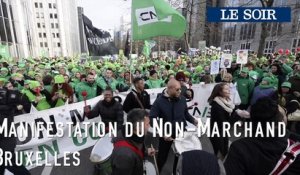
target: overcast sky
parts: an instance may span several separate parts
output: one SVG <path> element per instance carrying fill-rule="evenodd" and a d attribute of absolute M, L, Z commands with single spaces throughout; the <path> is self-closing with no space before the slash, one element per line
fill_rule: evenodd
<path fill-rule="evenodd" d="M 90 18 L 94 26 L 101 29 L 107 30 L 112 29 L 113 31 L 115 27 L 119 28 L 121 16 L 130 14 L 131 0 L 126 0 L 128 1 L 122 0 L 78 0 L 78 6 L 80 6 L 84 8 L 84 14 L 89 18 Z"/>

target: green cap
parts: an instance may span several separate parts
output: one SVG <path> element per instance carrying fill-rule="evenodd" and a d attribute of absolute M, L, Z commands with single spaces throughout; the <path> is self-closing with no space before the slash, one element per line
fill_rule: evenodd
<path fill-rule="evenodd" d="M 265 77 L 261 80 L 264 81 L 265 81 L 269 83 L 270 85 L 272 82 L 272 78 L 268 77 Z"/>
<path fill-rule="evenodd" d="M 246 68 L 243 68 L 241 72 L 245 73 L 249 73 L 249 69 L 245 67 Z"/>
<path fill-rule="evenodd" d="M 6 82 L 8 80 L 5 78 L 0 78 L 0 82 Z"/>
<path fill-rule="evenodd" d="M 31 81 L 29 85 L 30 89 L 34 89 L 40 86 L 41 86 L 39 82 L 37 81 Z"/>
<path fill-rule="evenodd" d="M 4 67 L 3 68 L 2 67 L 0 71 L 4 71 L 8 72 L 8 69 Z"/>
<path fill-rule="evenodd" d="M 26 84 L 30 84 L 31 80 L 28 80 L 28 79 L 24 81 L 24 86 Z"/>
<path fill-rule="evenodd" d="M 184 74 L 186 77 L 190 77 L 191 74 L 189 73 L 191 72 L 185 71 Z"/>
<path fill-rule="evenodd" d="M 250 77 L 256 80 L 258 79 L 259 74 L 255 71 L 250 71 L 249 74 Z"/>
<path fill-rule="evenodd" d="M 34 77 L 35 73 L 34 71 L 28 71 L 28 76 L 33 77 Z"/>
<path fill-rule="evenodd" d="M 56 75 L 54 78 L 54 83 L 56 84 L 65 83 L 64 77 L 61 75 Z"/>
<path fill-rule="evenodd" d="M 75 74 L 75 73 L 79 72 L 79 69 L 75 68 L 74 68 L 70 71 Z"/>
<path fill-rule="evenodd" d="M 25 63 L 20 63 L 18 66 L 18 68 L 25 68 Z"/>
<path fill-rule="evenodd" d="M 16 78 L 21 78 L 25 77 L 21 74 L 19 73 L 15 73 L 11 75 L 11 77 Z"/>
<path fill-rule="evenodd" d="M 282 83 L 281 87 L 291 88 L 291 83 L 289 82 L 286 82 Z"/>

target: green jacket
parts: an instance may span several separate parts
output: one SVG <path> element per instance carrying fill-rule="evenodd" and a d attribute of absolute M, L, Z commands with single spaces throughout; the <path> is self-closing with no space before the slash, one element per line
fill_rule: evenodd
<path fill-rule="evenodd" d="M 46 97 L 43 95 L 42 94 L 42 99 L 37 103 L 36 108 L 39 111 L 49 109 L 51 108 L 51 106 L 47 101 Z M 23 92 L 28 98 L 31 103 L 34 103 L 36 98 L 36 94 L 35 96 L 30 90 L 24 90 Z"/>
<path fill-rule="evenodd" d="M 96 96 L 101 94 L 101 91 L 100 94 L 99 94 L 96 82 L 92 84 L 90 84 L 86 82 L 81 82 L 80 84 L 79 82 L 75 88 L 75 91 L 77 95 L 78 99 L 78 101 L 82 101 L 84 100 L 82 94 L 83 91 L 86 91 L 87 93 L 87 100 L 96 97 Z"/>
<path fill-rule="evenodd" d="M 60 98 L 59 97 L 56 101 L 55 107 L 63 106 L 65 103 L 64 99 Z M 68 95 L 61 90 L 58 91 L 59 94 L 62 94 L 66 96 Z"/>
<path fill-rule="evenodd" d="M 96 82 L 99 87 L 101 87 L 101 89 L 105 90 L 107 86 L 110 86 L 114 92 L 116 89 L 116 87 L 118 83 L 118 81 L 113 78 L 109 80 L 107 80 L 103 77 L 100 77 L 96 79 Z"/>
<path fill-rule="evenodd" d="M 148 79 L 146 82 L 146 84 L 147 84 L 149 89 L 159 88 L 163 87 L 164 82 L 160 79 L 155 79 L 157 80 L 152 79 Z"/>
<path fill-rule="evenodd" d="M 52 87 L 53 89 L 52 85 L 45 85 L 44 87 L 50 94 L 52 91 Z"/>
<path fill-rule="evenodd" d="M 282 64 L 282 70 L 285 75 L 287 75 L 291 73 L 292 71 L 293 73 L 293 70 L 290 66 L 286 64 Z"/>
<path fill-rule="evenodd" d="M 254 84 L 253 80 L 249 79 L 249 77 L 246 78 L 240 77 L 236 80 L 237 84 L 237 89 L 241 99 L 241 104 L 245 104 L 244 105 L 249 103 L 250 97 L 253 91 L 254 87 L 255 84 Z"/>

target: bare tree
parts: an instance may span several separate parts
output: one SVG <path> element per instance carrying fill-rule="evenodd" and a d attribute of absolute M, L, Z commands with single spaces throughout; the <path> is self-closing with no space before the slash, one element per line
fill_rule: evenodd
<path fill-rule="evenodd" d="M 259 44 L 257 56 L 260 57 L 262 57 L 264 53 L 265 42 L 268 35 L 267 24 L 267 22 L 262 22 L 261 25 L 261 34 Z M 261 3 L 263 8 L 269 8 L 273 6 L 274 0 L 260 0 Z"/>

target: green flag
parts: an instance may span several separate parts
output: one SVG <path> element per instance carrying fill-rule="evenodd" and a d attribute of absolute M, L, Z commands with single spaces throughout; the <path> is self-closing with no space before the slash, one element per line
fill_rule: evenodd
<path fill-rule="evenodd" d="M 9 50 L 7 45 L 4 45 L 0 44 L 0 56 L 7 59 L 10 57 Z"/>
<path fill-rule="evenodd" d="M 157 36 L 172 36 L 177 38 L 182 37 L 185 31 L 186 27 L 186 22 L 183 16 L 177 11 L 171 7 L 168 3 L 163 0 L 132 0 L 132 16 L 133 40 L 142 40 L 151 38 Z"/>
<path fill-rule="evenodd" d="M 146 40 L 144 42 L 143 53 L 142 51 L 143 55 L 146 55 L 144 56 L 149 57 L 151 52 L 151 50 L 155 45 L 156 44 L 155 41 L 151 40 L 150 41 Z"/>

